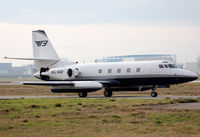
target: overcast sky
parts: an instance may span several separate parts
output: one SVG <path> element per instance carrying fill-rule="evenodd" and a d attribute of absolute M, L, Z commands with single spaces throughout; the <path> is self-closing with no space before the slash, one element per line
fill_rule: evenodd
<path fill-rule="evenodd" d="M 132 54 L 177 54 L 178 60 L 181 62 L 196 61 L 197 56 L 200 55 L 200 0 L 72 0 L 19 0 L 1 0 L 0 9 L 0 58 L 4 56 L 23 57 L 31 57 L 32 53 L 31 30 L 44 29 L 49 37 L 55 48 L 60 56 L 75 61 L 82 61 L 91 62 L 95 59 L 105 56 L 112 56 Z M 12 61 L 15 65 L 28 64 L 29 62 Z M 1 62 L 11 62 L 10 61 L 0 59 Z"/>

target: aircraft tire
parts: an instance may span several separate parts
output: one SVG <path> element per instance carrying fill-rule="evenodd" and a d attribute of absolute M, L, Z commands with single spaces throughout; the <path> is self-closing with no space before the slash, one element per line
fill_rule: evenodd
<path fill-rule="evenodd" d="M 112 91 L 106 90 L 104 92 L 104 96 L 107 97 L 111 97 L 112 95 Z"/>
<path fill-rule="evenodd" d="M 87 92 L 79 92 L 78 94 L 80 98 L 87 97 Z"/>
<path fill-rule="evenodd" d="M 156 92 L 151 92 L 151 97 L 157 97 L 158 93 Z"/>

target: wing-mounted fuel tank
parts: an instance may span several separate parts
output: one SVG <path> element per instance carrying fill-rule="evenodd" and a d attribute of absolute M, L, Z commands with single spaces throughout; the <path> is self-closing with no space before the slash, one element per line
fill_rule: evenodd
<path fill-rule="evenodd" d="M 79 75 L 80 73 L 78 68 L 72 67 L 61 67 L 59 68 L 51 68 L 53 69 L 45 68 L 41 68 L 40 72 L 36 72 L 34 75 L 35 77 L 46 81 L 51 80 L 72 80 L 76 79 Z"/>
<path fill-rule="evenodd" d="M 70 93 L 75 92 L 93 92 L 99 90 L 103 88 L 103 85 L 101 83 L 93 81 L 73 81 L 73 84 L 75 85 L 67 86 L 53 86 L 51 87 L 51 91 L 54 93 L 67 93 L 68 91 L 68 93 L 72 92 Z"/>

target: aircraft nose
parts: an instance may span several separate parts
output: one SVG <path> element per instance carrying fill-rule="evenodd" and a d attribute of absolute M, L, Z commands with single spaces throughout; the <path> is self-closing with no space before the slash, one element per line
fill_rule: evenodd
<path fill-rule="evenodd" d="M 195 80 L 198 79 L 198 75 L 196 73 L 186 70 L 184 71 L 186 72 L 184 72 L 188 78 L 191 78 L 191 80 Z"/>
<path fill-rule="evenodd" d="M 198 75 L 194 73 L 193 72 L 192 78 L 193 76 L 194 80 L 198 79 Z"/>

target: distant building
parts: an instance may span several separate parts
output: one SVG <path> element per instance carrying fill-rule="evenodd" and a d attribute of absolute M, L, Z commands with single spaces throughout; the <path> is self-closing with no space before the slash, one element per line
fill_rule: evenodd
<path fill-rule="evenodd" d="M 142 61 L 157 60 L 167 60 L 173 62 L 175 65 L 176 63 L 176 55 L 172 54 L 147 54 L 145 55 L 132 55 L 116 56 L 104 57 L 101 59 L 96 59 L 95 61 L 96 63 L 105 62 L 117 62 L 132 61 Z"/>
<path fill-rule="evenodd" d="M 0 63 L 0 75 L 4 74 L 8 74 L 9 72 L 12 68 L 12 64 L 10 63 Z"/>
<path fill-rule="evenodd" d="M 185 65 L 185 69 L 191 71 L 195 73 L 198 73 L 198 66 L 197 62 L 187 62 Z"/>
<path fill-rule="evenodd" d="M 13 67 L 12 64 L 13 63 L 0 63 L 0 78 L 23 78 L 32 77 L 32 67 L 31 67 L 32 65 L 21 66 L 17 67 Z"/>

